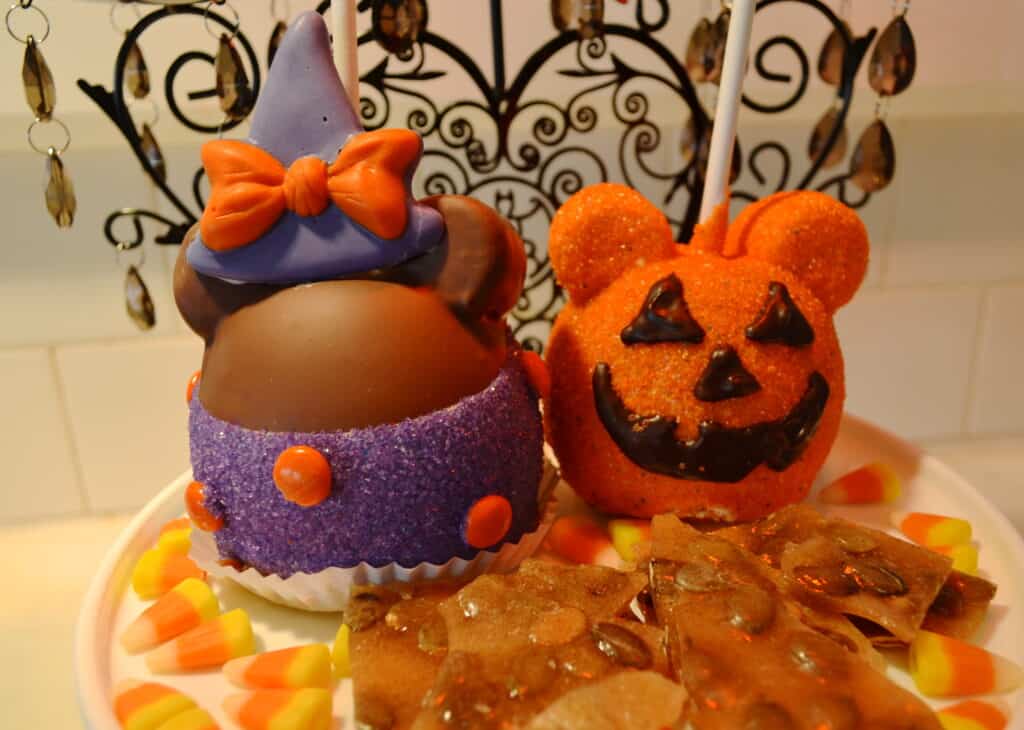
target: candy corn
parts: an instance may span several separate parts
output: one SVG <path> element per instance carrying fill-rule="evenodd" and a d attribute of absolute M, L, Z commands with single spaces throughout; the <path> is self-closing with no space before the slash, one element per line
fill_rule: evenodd
<path fill-rule="evenodd" d="M 172 688 L 156 683 L 127 680 L 115 687 L 114 712 L 120 726 L 124 730 L 156 730 L 169 719 L 196 707 L 196 703 L 188 697 Z"/>
<path fill-rule="evenodd" d="M 224 708 L 229 717 L 245 730 L 327 730 L 331 723 L 331 693 L 321 688 L 303 688 L 299 689 L 266 689 L 229 696 L 224 703 Z"/>
<path fill-rule="evenodd" d="M 978 549 L 973 543 L 966 543 L 966 544 L 947 546 L 938 546 L 930 548 L 934 551 L 950 557 L 953 561 L 953 569 L 957 570 L 970 575 L 976 575 L 978 567 L 978 562 L 979 558 Z"/>
<path fill-rule="evenodd" d="M 158 726 L 157 730 L 219 730 L 218 726 L 210 714 L 204 710 L 198 707 L 175 716 L 166 722 Z"/>
<path fill-rule="evenodd" d="M 160 534 L 162 535 L 168 532 L 191 529 L 191 522 L 188 517 L 180 517 L 168 521 L 161 527 Z"/>
<path fill-rule="evenodd" d="M 612 519 L 607 526 L 613 544 L 621 559 L 628 562 L 635 562 L 641 557 L 636 550 L 645 544 L 650 544 L 650 524 L 649 520 L 623 519 Z"/>
<path fill-rule="evenodd" d="M 350 651 L 349 645 L 350 631 L 348 624 L 342 623 L 339 627 L 332 648 L 332 659 L 335 679 L 341 679 L 351 676 Z"/>
<path fill-rule="evenodd" d="M 606 531 L 595 521 L 582 515 L 567 515 L 558 518 L 551 527 L 547 537 L 547 547 L 560 558 L 576 563 L 604 565 L 610 567 L 619 567 L 621 561 Z"/>
<path fill-rule="evenodd" d="M 220 666 L 231 659 L 251 654 L 254 650 L 254 641 L 249 617 L 243 609 L 235 609 L 203 623 L 169 642 L 162 645 L 146 656 L 146 664 L 153 673 L 171 673 Z"/>
<path fill-rule="evenodd" d="M 818 496 L 819 501 L 828 504 L 849 504 L 890 503 L 896 501 L 902 493 L 899 478 L 890 467 L 880 462 L 876 462 L 859 468 L 845 475 L 822 489 Z"/>
<path fill-rule="evenodd" d="M 1007 717 L 1001 710 L 990 703 L 976 700 L 969 700 L 946 708 L 937 712 L 937 716 L 944 730 L 1003 730 L 1007 724 Z"/>
<path fill-rule="evenodd" d="M 224 673 L 231 682 L 243 688 L 292 688 L 315 687 L 330 688 L 332 679 L 331 655 L 325 644 L 310 644 L 234 659 L 226 663 L 223 668 Z"/>
<path fill-rule="evenodd" d="M 153 647 L 185 632 L 218 615 L 220 611 L 217 599 L 207 584 L 195 578 L 186 578 L 148 608 L 126 628 L 121 637 L 121 645 L 128 653 L 133 654 Z"/>
<path fill-rule="evenodd" d="M 892 515 L 892 523 L 905 535 L 916 543 L 929 547 L 949 546 L 965 544 L 971 542 L 972 530 L 970 523 L 965 520 L 957 518 L 917 512 L 903 513 L 897 512 Z"/>
<path fill-rule="evenodd" d="M 162 550 L 183 555 L 187 555 L 191 546 L 191 527 L 187 527 L 161 532 L 157 542 L 156 548 Z"/>
<path fill-rule="evenodd" d="M 911 675 L 919 691 L 926 695 L 945 697 L 1006 692 L 1020 686 L 1024 674 L 1019 667 L 1007 659 L 990 653 L 983 649 L 952 638 L 926 631 L 919 631 L 910 646 L 910 667 Z"/>
<path fill-rule="evenodd" d="M 206 575 L 189 557 L 170 550 L 156 548 L 146 551 L 135 565 L 132 575 L 132 587 L 141 599 L 148 600 L 158 598 L 169 591 L 185 579 L 190 577 L 205 580 Z"/>

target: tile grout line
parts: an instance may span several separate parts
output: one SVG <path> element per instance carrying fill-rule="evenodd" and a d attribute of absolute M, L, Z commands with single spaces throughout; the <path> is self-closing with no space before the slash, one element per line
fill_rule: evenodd
<path fill-rule="evenodd" d="M 967 374 L 967 381 L 965 385 L 965 395 L 964 408 L 961 419 L 961 434 L 967 435 L 972 433 L 971 425 L 976 413 L 978 383 L 982 348 L 990 327 L 991 301 L 992 291 L 991 287 L 983 287 L 981 291 L 981 298 L 977 314 L 977 324 L 972 342 L 972 352 Z"/>
<path fill-rule="evenodd" d="M 85 476 L 79 451 L 72 427 L 70 410 L 65 387 L 60 371 L 56 353 L 56 346 L 50 345 L 47 349 L 55 391 L 60 407 L 65 435 L 70 451 L 82 507 L 80 515 L 90 515 L 94 513 L 93 507 L 85 483 Z"/>

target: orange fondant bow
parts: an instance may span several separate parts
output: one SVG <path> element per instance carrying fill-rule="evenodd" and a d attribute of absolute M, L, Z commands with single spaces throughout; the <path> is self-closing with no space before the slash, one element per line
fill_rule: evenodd
<path fill-rule="evenodd" d="M 330 165 L 313 156 L 298 159 L 287 169 L 266 151 L 243 142 L 222 140 L 207 142 L 202 149 L 202 160 L 211 185 L 209 200 L 199 224 L 203 242 L 214 251 L 226 251 L 249 244 L 268 231 L 287 209 L 301 216 L 319 216 L 331 201 L 352 219 L 382 238 L 393 239 L 403 234 L 407 221 L 405 173 L 421 154 L 421 144 L 419 136 L 408 130 L 389 129 L 357 134 L 350 139 Z"/>

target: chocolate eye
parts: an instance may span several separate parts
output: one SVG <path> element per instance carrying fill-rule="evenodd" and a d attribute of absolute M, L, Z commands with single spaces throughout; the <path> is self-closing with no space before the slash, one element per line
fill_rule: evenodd
<path fill-rule="evenodd" d="M 759 342 L 783 344 L 796 347 L 810 345 L 814 340 L 814 332 L 807 320 L 797 307 L 784 284 L 777 282 L 769 282 L 768 295 L 764 308 L 753 323 L 746 328 L 745 333 L 748 339 Z"/>
<path fill-rule="evenodd" d="M 705 332 L 693 317 L 688 308 L 684 298 L 683 284 L 674 273 L 652 284 L 641 310 L 631 323 L 620 332 L 620 339 L 626 346 L 640 343 L 683 342 L 698 344 L 703 341 Z"/>

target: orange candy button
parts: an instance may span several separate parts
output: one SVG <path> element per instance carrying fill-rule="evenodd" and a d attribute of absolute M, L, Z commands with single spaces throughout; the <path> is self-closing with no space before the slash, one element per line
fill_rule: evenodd
<path fill-rule="evenodd" d="M 472 547 L 482 549 L 490 547 L 498 543 L 509 531 L 512 521 L 512 508 L 507 498 L 497 495 L 489 495 L 478 500 L 468 511 L 465 529 L 465 541 Z"/>
<path fill-rule="evenodd" d="M 186 403 L 190 403 L 195 389 L 199 382 L 201 377 L 201 370 L 196 370 L 191 376 L 188 381 L 186 391 Z"/>
<path fill-rule="evenodd" d="M 223 527 L 223 520 L 209 511 L 205 505 L 205 486 L 200 482 L 192 481 L 185 490 L 185 505 L 192 522 L 200 529 L 209 532 L 215 532 Z"/>
<path fill-rule="evenodd" d="M 273 470 L 273 480 L 285 499 L 304 507 L 312 507 L 326 499 L 331 491 L 332 477 L 329 462 L 320 452 L 310 446 L 293 446 L 280 453 L 276 461 Z"/>
<path fill-rule="evenodd" d="M 540 356 L 536 352 L 523 350 L 520 355 L 520 360 L 526 372 L 529 382 L 539 397 L 546 400 L 550 396 L 551 386 L 551 377 L 546 364 Z"/>

